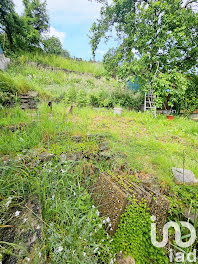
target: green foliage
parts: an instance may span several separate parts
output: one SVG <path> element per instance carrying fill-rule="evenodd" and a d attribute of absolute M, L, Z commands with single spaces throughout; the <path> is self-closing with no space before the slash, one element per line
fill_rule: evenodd
<path fill-rule="evenodd" d="M 187 86 L 188 88 L 188 83 L 187 76 L 179 72 L 175 69 L 170 72 L 164 73 L 158 73 L 157 77 L 154 77 L 151 84 L 147 86 L 149 86 L 148 92 L 150 90 L 150 86 L 153 88 L 157 97 L 155 103 L 156 101 L 156 106 L 161 109 L 164 103 L 168 96 L 168 102 L 169 106 L 173 107 L 175 104 L 179 109 L 179 105 L 180 101 L 184 100 L 186 92 Z"/>
<path fill-rule="evenodd" d="M 163 103 L 168 100 L 168 105 L 175 108 L 179 111 L 181 109 L 183 110 L 185 115 L 191 114 L 194 110 L 198 108 L 198 101 L 197 97 L 198 91 L 197 87 L 198 83 L 198 79 L 196 75 L 188 75 L 182 73 L 176 70 L 178 69 L 174 69 L 170 72 L 162 73 L 163 72 L 158 72 L 149 83 L 147 83 L 143 86 L 146 91 L 149 92 L 152 86 L 156 96 L 155 104 L 159 109 L 166 105 Z"/>
<path fill-rule="evenodd" d="M 135 171 L 141 172 L 146 176 L 154 175 L 156 184 L 160 182 L 162 191 L 172 199 L 171 213 L 173 221 L 182 211 L 180 206 L 197 208 L 197 186 L 177 186 L 174 182 L 170 167 L 182 167 L 184 148 L 186 153 L 185 162 L 185 167 L 193 171 L 197 178 L 198 167 L 196 150 L 198 130 L 196 123 L 185 118 L 177 117 L 171 122 L 167 121 L 165 116 L 158 116 L 154 119 L 152 115 L 123 110 L 123 117 L 116 118 L 111 109 L 103 109 L 96 111 L 88 107 L 84 108 L 75 107 L 72 115 L 66 113 L 66 106 L 62 103 L 54 103 L 52 112 L 47 109 L 47 102 L 44 102 L 36 112 L 28 111 L 23 111 L 19 108 L 5 108 L 0 111 L 0 154 L 10 158 L 16 158 L 17 166 L 11 162 L 7 165 L 0 162 L 0 195 L 2 200 L 11 197 L 27 198 L 32 193 L 39 194 L 42 206 L 44 231 L 46 246 L 44 250 L 52 263 L 72 262 L 79 263 L 109 263 L 111 258 L 121 250 L 127 255 L 131 255 L 136 258 L 136 263 L 166 263 L 163 252 L 152 247 L 149 236 L 150 218 L 148 212 L 143 204 L 132 203 L 122 218 L 120 226 L 110 246 L 101 224 L 102 218 L 98 218 L 96 208 L 92 208 L 92 204 L 90 196 L 86 190 L 85 186 L 89 186 L 93 179 L 90 175 L 86 174 L 82 168 L 86 165 L 84 160 L 60 162 L 59 155 L 65 153 L 70 154 L 75 152 L 91 153 L 93 158 L 98 151 L 97 143 L 84 140 L 80 143 L 72 141 L 70 135 L 105 134 L 111 135 L 108 139 L 111 151 L 119 160 L 113 159 L 112 168 L 91 158 L 88 162 L 99 168 L 101 172 L 108 172 L 123 164 Z M 66 85 L 75 86 L 76 91 L 81 90 L 80 94 L 83 98 L 82 86 L 92 91 L 104 84 L 100 81 L 93 78 L 85 79 L 81 76 L 72 75 L 67 79 L 62 74 L 56 77 L 56 72 L 46 71 L 41 72 L 35 67 L 22 67 L 15 67 L 15 78 L 19 72 L 26 78 L 30 73 L 34 82 L 42 80 L 44 89 L 47 76 L 53 81 L 59 79 L 70 82 Z M 48 163 L 37 164 L 39 153 L 47 150 L 55 155 L 55 159 Z M 18 128 L 20 123 L 24 123 L 24 127 L 13 132 L 8 129 L 14 124 Z M 63 88 L 60 84 L 54 87 L 57 94 Z M 31 169 L 27 166 L 26 159 L 31 161 L 30 166 L 38 165 Z M 115 83 L 108 83 L 105 79 L 105 84 L 108 89 Z M 32 160 L 32 153 L 38 153 L 38 157 Z"/>
<path fill-rule="evenodd" d="M 133 91 L 129 91 L 124 88 L 120 89 L 121 88 L 117 88 L 112 91 L 104 90 L 100 90 L 95 93 L 91 93 L 91 91 L 89 96 L 90 104 L 95 107 L 107 107 L 109 108 L 117 106 L 126 107 L 126 108 L 140 110 L 141 106 L 143 102 L 143 97 L 141 93 Z"/>
<path fill-rule="evenodd" d="M 112 72 L 120 74 L 120 69 L 124 78 L 133 75 L 138 76 L 140 73 L 145 72 L 144 79 L 148 80 L 154 75 L 159 63 L 159 69 L 164 72 L 178 67 L 181 71 L 185 72 L 190 69 L 195 69 L 198 57 L 197 40 L 198 37 L 196 33 L 198 28 L 198 14 L 193 11 L 192 7 L 189 3 L 184 7 L 183 2 L 179 0 L 167 1 L 126 0 L 114 1 L 110 4 L 105 4 L 101 10 L 101 19 L 94 23 L 91 29 L 91 42 L 93 55 L 102 39 L 111 37 L 110 32 L 114 31 L 119 39 L 119 43 L 118 47 L 109 51 L 106 55 L 104 61 L 107 68 Z M 190 1 L 191 4 L 196 4 L 197 1 Z"/>
<path fill-rule="evenodd" d="M 0 71 L 0 105 L 4 105 L 12 102 L 15 98 L 16 88 L 15 84 L 13 80 L 9 75 L 4 73 Z"/>
<path fill-rule="evenodd" d="M 84 186 L 82 182 L 82 168 L 81 170 L 82 163 L 76 164 L 70 161 L 59 163 L 55 158 L 53 161 L 43 164 L 43 166 L 37 166 L 33 171 L 21 164 L 16 165 L 13 161 L 7 166 L 0 165 L 1 178 L 0 189 L 1 200 L 10 197 L 15 201 L 15 208 L 19 199 L 26 198 L 33 193 L 38 195 L 41 201 L 43 225 L 45 230 L 44 234 L 46 246 L 41 253 L 47 257 L 51 263 L 65 263 L 69 262 L 74 263 L 95 263 L 99 262 L 108 263 L 110 254 L 108 246 L 109 245 L 108 238 L 102 225 L 97 209 L 93 205 L 91 198 Z M 89 182 L 89 177 L 84 177 L 84 184 Z M 1 224 L 4 224 L 4 219 L 2 218 Z M 3 217 L 4 212 L 0 213 Z M 9 184 L 5 184 L 8 180 Z"/>
<path fill-rule="evenodd" d="M 32 85 L 21 75 L 17 76 L 12 76 L 6 72 L 4 72 L 0 71 L 0 105 L 6 105 L 14 102 L 16 99 L 17 94 L 24 93 L 30 90 L 32 90 L 34 89 Z"/>
<path fill-rule="evenodd" d="M 47 5 L 46 1 L 34 0 L 23 0 L 23 3 L 25 7 L 25 11 L 24 13 L 25 17 L 28 21 L 28 24 L 32 26 L 33 26 L 34 29 L 40 33 L 44 32 L 48 29 L 49 25 L 49 18 L 48 16 L 46 7 Z"/>
<path fill-rule="evenodd" d="M 27 54 L 22 53 L 26 56 L 27 61 L 37 62 L 43 64 L 50 65 L 48 66 L 63 68 L 70 71 L 73 71 L 85 73 L 90 73 L 96 76 L 103 76 L 104 74 L 104 68 L 102 64 L 103 63 L 96 63 L 84 61 L 77 61 L 73 59 L 65 58 L 64 55 L 64 50 L 61 56 L 53 55 L 46 54 L 41 52 L 33 53 L 25 53 Z"/>
<path fill-rule="evenodd" d="M 46 7 L 46 1 L 42 2 L 39 0 L 22 0 L 25 7 L 24 13 L 21 17 L 16 13 L 13 1 L 9 0 L 8 1 L 2 0 L 0 7 L 0 26 L 2 31 L 0 35 L 0 40 L 2 41 L 4 50 L 10 53 L 22 50 L 25 51 L 31 51 L 42 50 L 44 45 L 44 49 L 47 53 L 60 54 L 67 55 L 66 50 L 64 53 L 60 40 L 54 37 L 47 39 L 43 39 L 42 33 L 46 31 L 49 27 L 49 20 Z"/>
<path fill-rule="evenodd" d="M 115 253 L 121 251 L 127 255 L 132 256 L 137 264 L 143 264 L 141 263 L 148 264 L 153 263 L 162 264 L 169 263 L 168 259 L 165 255 L 162 249 L 157 248 L 152 245 L 150 236 L 151 230 L 151 222 L 150 215 L 147 210 L 146 206 L 144 202 L 138 204 L 134 199 L 128 207 L 126 211 L 121 217 L 120 223 L 118 228 L 113 238 L 112 246 Z"/>
<path fill-rule="evenodd" d="M 62 100 L 67 104 L 75 103 L 79 106 L 86 106 L 90 105 L 94 107 L 104 107 L 111 108 L 116 106 L 127 107 L 125 108 L 140 110 L 141 105 L 143 102 L 143 98 L 142 93 L 128 90 L 123 84 L 113 80 L 108 81 L 104 79 L 98 80 L 88 75 L 82 76 L 72 74 L 68 75 L 62 71 L 53 71 L 39 68 L 33 65 L 27 65 L 28 60 L 32 60 L 44 63 L 50 63 L 50 58 L 52 64 L 55 65 L 65 66 L 57 63 L 66 62 L 69 69 L 85 71 L 87 66 L 90 67 L 89 63 L 82 63 L 83 68 L 79 68 L 79 63 L 75 61 L 56 56 L 46 56 L 36 55 L 31 54 L 30 58 L 25 55 L 20 56 L 15 62 L 13 66 L 5 73 L 1 74 L 7 76 L 15 88 L 15 93 L 24 93 L 30 90 L 37 90 L 43 98 L 50 98 L 58 101 Z M 94 64 L 97 68 L 91 70 L 99 70 L 98 66 Z"/>
<path fill-rule="evenodd" d="M 43 212 L 43 216 L 45 221 L 48 226 L 47 231 L 48 248 L 50 252 L 50 257 L 53 263 L 61 263 L 66 262 L 79 263 L 95 263 L 98 261 L 103 261 L 103 263 L 108 263 L 109 257 L 108 240 L 102 227 L 101 220 L 98 215 L 96 208 L 92 207 L 91 198 L 90 196 L 82 184 L 82 171 L 80 167 L 75 168 L 73 163 L 65 162 L 63 166 L 59 164 L 48 165 L 42 170 L 39 182 L 42 205 L 44 209 Z M 58 250 L 62 246 L 62 251 Z M 89 179 L 85 179 L 85 181 L 89 181 Z M 65 192 L 66 189 L 70 191 Z"/>
<path fill-rule="evenodd" d="M 44 50 L 46 53 L 50 54 L 61 55 L 63 52 L 62 45 L 59 39 L 55 37 L 53 37 L 43 40 Z"/>
<path fill-rule="evenodd" d="M 14 43 L 13 36 L 14 38 L 13 34 L 17 34 L 16 33 L 18 26 L 19 18 L 14 9 L 14 4 L 12 0 L 2 0 L 0 6 L 0 24 L 1 28 L 5 33 L 7 36 L 10 46 L 13 46 Z"/>
<path fill-rule="evenodd" d="M 180 103 L 180 107 L 183 111 L 184 109 L 184 114 L 187 115 L 191 114 L 194 110 L 198 109 L 198 76 L 196 75 L 191 75 L 189 76 L 188 77 L 188 86 L 185 92 L 185 96 L 179 101 Z"/>
<path fill-rule="evenodd" d="M 3 47 L 6 49 L 10 52 L 10 51 L 14 51 L 19 50 L 23 48 L 23 50 L 30 50 L 34 49 L 39 46 L 40 37 L 39 32 L 32 27 L 33 26 L 28 23 L 28 19 L 25 17 L 20 17 L 15 11 L 14 5 L 12 0 L 5 1 L 3 0 L 0 5 L 0 24 L 4 38 L 6 41 L 7 46 Z"/>

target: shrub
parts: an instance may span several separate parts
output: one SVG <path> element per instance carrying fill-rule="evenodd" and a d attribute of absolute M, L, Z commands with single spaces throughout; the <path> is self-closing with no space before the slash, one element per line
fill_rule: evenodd
<path fill-rule="evenodd" d="M 189 80 L 187 90 L 186 88 L 184 99 L 183 97 L 181 101 L 180 99 L 180 105 L 179 105 L 182 110 L 184 110 L 184 114 L 187 115 L 191 114 L 195 109 L 198 109 L 198 93 L 197 89 L 198 85 L 198 76 L 194 75 L 190 75 L 192 76 L 189 76 Z"/>
<path fill-rule="evenodd" d="M 87 93 L 83 90 L 80 90 L 77 95 L 77 96 L 76 100 L 78 105 L 81 107 L 86 106 L 88 103 Z"/>

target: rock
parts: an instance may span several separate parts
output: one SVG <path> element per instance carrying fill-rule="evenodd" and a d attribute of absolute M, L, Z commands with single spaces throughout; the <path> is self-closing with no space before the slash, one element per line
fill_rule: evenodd
<path fill-rule="evenodd" d="M 2 157 L 1 157 L 0 161 L 4 164 L 2 165 L 8 165 L 9 164 L 11 160 L 9 156 L 7 155 Z"/>
<path fill-rule="evenodd" d="M 83 168 L 83 174 L 86 175 L 92 176 L 93 175 L 98 175 L 100 171 L 99 168 L 95 167 L 92 163 L 84 163 Z"/>
<path fill-rule="evenodd" d="M 99 149 L 100 151 L 104 151 L 109 149 L 109 145 L 108 142 L 103 142 L 102 144 L 101 142 Z"/>
<path fill-rule="evenodd" d="M 60 163 L 63 163 L 67 161 L 76 161 L 82 159 L 83 155 L 82 157 L 82 153 L 77 152 L 75 153 L 69 153 L 71 154 L 67 153 L 62 153 L 59 158 Z"/>
<path fill-rule="evenodd" d="M 29 97 L 38 97 L 39 96 L 38 92 L 34 91 L 29 91 L 28 94 Z"/>
<path fill-rule="evenodd" d="M 100 207 L 98 209 L 102 216 L 108 216 L 110 219 L 110 223 L 108 227 L 107 228 L 108 233 L 112 235 L 115 231 L 116 230 L 119 223 L 121 214 L 123 213 L 128 203 L 128 194 L 127 194 L 120 189 L 118 185 L 114 183 L 110 176 L 102 174 L 100 174 L 99 178 L 98 176 L 97 182 L 91 189 L 92 197 L 95 202 L 95 205 Z"/>
<path fill-rule="evenodd" d="M 183 172 L 183 168 L 178 168 L 172 167 L 172 171 L 175 178 L 177 184 L 182 184 L 184 183 L 189 185 L 198 183 L 198 179 L 196 179 L 196 178 L 192 171 L 186 169 L 185 168 Z"/>
<path fill-rule="evenodd" d="M 190 208 L 184 208 L 184 214 L 185 218 L 190 219 L 191 222 L 194 223 L 195 223 L 196 220 L 198 215 L 197 214 L 195 209 L 191 208 L 191 210 L 188 209 Z"/>
<path fill-rule="evenodd" d="M 50 153 L 47 151 L 43 152 L 42 152 L 39 157 L 39 159 L 41 162 L 45 162 L 43 161 L 47 162 L 54 158 L 54 155 Z"/>
<path fill-rule="evenodd" d="M 4 54 L 0 54 L 0 70 L 5 71 L 10 63 L 10 59 L 5 57 Z"/>
<path fill-rule="evenodd" d="M 34 62 L 29 62 L 28 64 L 31 66 L 37 67 L 38 65 L 38 63 Z"/>
<path fill-rule="evenodd" d="M 190 119 L 195 120 L 193 121 L 198 121 L 198 110 L 196 110 L 190 115 Z"/>
<path fill-rule="evenodd" d="M 106 136 L 102 134 L 88 134 L 87 137 L 89 139 L 95 139 L 99 141 L 100 141 L 106 138 Z"/>
<path fill-rule="evenodd" d="M 135 264 L 135 260 L 131 257 L 130 256 L 126 257 L 124 257 L 123 255 L 121 256 L 117 259 L 117 264 Z"/>
<path fill-rule="evenodd" d="M 18 125 L 14 125 L 8 126 L 3 127 L 2 129 L 7 130 L 11 130 L 9 131 L 15 132 L 16 130 L 20 130 L 21 131 L 24 126 L 25 128 L 26 124 L 24 123 L 19 123 Z"/>
<path fill-rule="evenodd" d="M 93 110 L 100 111 L 102 108 L 93 107 Z"/>
<path fill-rule="evenodd" d="M 37 259 L 37 263 L 45 263 L 42 256 L 41 249 L 43 246 L 43 235 L 42 237 L 43 230 L 42 219 L 41 208 L 39 200 L 37 196 L 33 196 L 25 203 L 21 203 L 21 205 L 16 207 L 17 206 L 12 205 L 11 201 L 8 209 L 5 215 L 3 224 L 7 225 L 9 227 L 0 229 L 0 240 L 8 243 L 12 243 L 16 245 L 12 250 L 13 255 L 7 255 L 5 252 L 3 255 L 3 264 L 23 264 L 28 263 L 27 260 L 29 260 L 29 263 L 34 263 Z M 4 247 L 8 247 L 7 245 Z"/>
<path fill-rule="evenodd" d="M 114 157 L 113 156 L 113 155 L 111 151 L 105 150 L 100 152 L 99 152 L 98 156 L 100 161 L 100 159 L 102 159 L 109 160 Z"/>
<path fill-rule="evenodd" d="M 66 162 L 68 159 L 68 155 L 66 153 L 62 153 L 59 157 L 60 164 L 61 163 Z"/>
<path fill-rule="evenodd" d="M 170 206 L 170 201 L 164 196 L 154 193 L 153 192 L 152 200 L 150 204 L 148 206 L 150 213 L 151 216 L 155 216 L 156 217 L 157 231 L 160 238 L 161 240 L 163 232 L 163 228 L 166 223 L 166 221 L 168 213 Z"/>
<path fill-rule="evenodd" d="M 81 142 L 86 139 L 97 139 L 95 140 L 100 141 L 105 138 L 105 136 L 100 134 L 92 134 L 94 135 L 89 134 L 85 137 L 81 136 L 76 135 L 78 136 L 72 136 L 71 139 L 76 142 Z"/>
<path fill-rule="evenodd" d="M 38 95 L 38 93 L 34 91 L 30 91 L 26 94 L 23 94 L 19 96 L 19 99 L 21 106 L 22 109 L 37 109 L 37 104 L 39 100 Z"/>
<path fill-rule="evenodd" d="M 71 139 L 76 142 L 82 142 L 83 138 L 82 136 L 72 136 Z"/>

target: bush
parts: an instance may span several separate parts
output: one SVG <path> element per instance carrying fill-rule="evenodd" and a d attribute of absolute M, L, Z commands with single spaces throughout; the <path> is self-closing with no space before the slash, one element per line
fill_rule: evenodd
<path fill-rule="evenodd" d="M 77 95 L 77 96 L 76 100 L 78 105 L 81 107 L 83 107 L 87 105 L 88 103 L 87 93 L 83 90 L 80 90 Z"/>
<path fill-rule="evenodd" d="M 85 106 L 90 105 L 94 107 L 101 107 L 112 108 L 116 106 L 125 107 L 131 109 L 140 110 L 142 102 L 143 102 L 143 97 L 142 93 L 134 91 L 128 91 L 125 89 L 121 89 L 117 88 L 111 91 L 103 89 L 97 90 L 81 90 L 83 89 L 78 90 L 72 87 L 67 90 L 65 97 L 65 102 L 67 103 L 71 103 L 75 102 L 80 106 Z"/>
<path fill-rule="evenodd" d="M 189 81 L 187 89 L 186 89 L 184 98 L 180 101 L 180 105 L 179 105 L 182 110 L 184 110 L 184 114 L 187 115 L 191 114 L 194 110 L 198 109 L 198 87 L 198 76 L 194 75 L 190 75 L 192 76 L 189 76 Z"/>
<path fill-rule="evenodd" d="M 95 107 L 106 107 L 111 108 L 117 106 L 125 107 L 131 109 L 140 110 L 142 102 L 143 102 L 143 97 L 142 93 L 134 91 L 126 91 L 125 89 L 119 90 L 121 89 L 117 89 L 113 91 L 107 91 L 103 90 L 93 94 L 91 93 L 89 96 L 89 104 Z"/>

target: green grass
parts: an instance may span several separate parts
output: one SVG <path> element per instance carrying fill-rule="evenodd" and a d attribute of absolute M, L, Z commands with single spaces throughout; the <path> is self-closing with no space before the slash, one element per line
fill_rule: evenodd
<path fill-rule="evenodd" d="M 42 207 L 46 246 L 44 253 L 49 256 L 51 263 L 97 263 L 97 261 L 108 263 L 113 256 L 111 252 L 111 247 L 104 230 L 101 226 L 101 219 L 92 206 L 93 202 L 86 188 L 97 178 L 84 173 L 82 169 L 87 163 L 96 166 L 102 172 L 111 174 L 123 164 L 133 172 L 136 176 L 140 174 L 160 184 L 164 194 L 171 200 L 170 220 L 178 220 L 183 207 L 193 206 L 197 210 L 198 191 L 196 186 L 176 186 L 171 170 L 172 166 L 182 168 L 184 163 L 186 169 L 192 170 L 198 179 L 198 144 L 197 140 L 198 132 L 198 124 L 186 118 L 176 116 L 174 120 L 168 121 L 165 116 L 160 115 L 155 118 L 149 114 L 128 110 L 124 107 L 122 117 L 114 116 L 112 107 L 116 105 L 125 105 L 129 108 L 127 101 L 135 103 L 134 97 L 125 89 L 124 85 L 114 80 L 99 79 L 86 75 L 70 74 L 43 69 L 27 64 L 27 60 L 47 64 L 51 62 L 50 66 L 66 67 L 70 70 L 102 73 L 101 65 L 66 60 L 62 58 L 27 54 L 20 58 L 18 63 L 14 62 L 7 72 L 0 74 L 0 88 L 9 91 L 12 87 L 15 94 L 35 90 L 40 94 L 41 100 L 38 109 L 34 111 L 30 110 L 24 111 L 17 106 L 10 108 L 4 107 L 0 109 L 0 158 L 10 157 L 13 161 L 8 165 L 0 162 L 0 172 L 2 176 L 0 180 L 0 196 L 1 202 L 6 200 L 9 196 L 24 199 L 34 193 L 39 195 Z M 114 158 L 111 162 L 98 161 L 93 154 L 99 149 L 97 140 L 86 140 L 87 134 L 105 134 Z M 37 166 L 32 170 L 25 163 L 23 157 L 30 157 L 32 165 L 39 157 L 31 157 L 32 153 L 42 153 L 45 149 L 54 154 L 55 158 L 50 162 Z M 91 154 L 91 159 L 87 161 L 79 160 L 60 163 L 59 156 L 63 153 L 71 153 L 78 152 Z M 81 142 L 74 142 L 71 136 L 84 136 L 85 140 Z M 75 103 L 73 114 L 68 114 L 68 105 Z M 52 113 L 46 105 L 49 99 L 53 101 L 53 108 Z M 11 126 L 17 128 L 15 132 L 10 131 Z M 90 106 L 100 107 L 100 109 L 94 109 Z M 22 157 L 21 162 L 16 161 Z M 64 249 L 59 252 L 60 247 Z"/>
<path fill-rule="evenodd" d="M 42 214 L 44 229 L 44 236 L 46 247 L 40 250 L 46 261 L 48 253 L 51 263 L 73 263 L 78 264 L 97 263 L 99 259 L 107 263 L 110 256 L 108 239 L 103 228 L 101 228 L 102 219 L 98 216 L 96 207 L 94 209 L 90 196 L 85 188 L 85 179 L 88 185 L 89 178 L 82 174 L 82 163 L 68 162 L 61 164 L 54 160 L 45 164 L 44 167 L 38 167 L 33 171 L 28 170 L 25 166 L 16 166 L 13 164 L 8 167 L 0 167 L 1 175 L 1 182 L 0 180 L 1 189 L 0 193 L 1 197 L 12 197 L 14 203 L 9 206 L 16 209 L 17 199 L 27 198 L 29 193 L 38 195 L 40 199 L 42 207 Z M 82 185 L 82 176 L 84 180 Z M 0 253 L 2 252 L 3 248 L 1 248 Z M 0 206 L 3 205 L 1 201 Z M 10 249 L 12 253 L 12 247 Z"/>
<path fill-rule="evenodd" d="M 198 179 L 197 148 L 197 140 L 198 130 L 197 123 L 181 117 L 177 117 L 172 121 L 168 121 L 165 116 L 159 116 L 155 119 L 152 115 L 139 113 L 132 111 L 125 111 L 122 118 L 116 118 L 113 114 L 113 110 L 101 109 L 103 110 L 93 110 L 90 108 L 81 108 L 75 107 L 73 116 L 68 115 L 64 104 L 54 104 L 54 109 L 52 115 L 44 103 L 34 116 L 30 113 L 26 114 L 17 108 L 9 111 L 1 111 L 1 117 L 0 126 L 16 125 L 24 122 L 26 125 L 20 132 L 19 130 L 14 133 L 5 129 L 1 129 L 0 152 L 5 154 L 12 153 L 41 144 L 48 146 L 57 141 L 57 136 L 66 133 L 85 135 L 91 133 L 109 133 L 112 137 L 111 144 L 113 152 L 122 153 L 126 155 L 127 162 L 134 170 L 141 171 L 166 183 L 173 183 L 173 177 L 171 171 L 171 167 L 182 167 L 185 159 L 185 167 L 193 171 Z"/>
<path fill-rule="evenodd" d="M 79 106 L 86 106 L 90 105 L 96 107 L 106 107 L 123 106 L 125 107 L 139 109 L 143 99 L 141 94 L 127 90 L 124 83 L 120 83 L 115 80 L 107 80 L 104 78 L 97 79 L 90 76 L 84 76 L 76 74 L 70 74 L 60 71 L 54 71 L 37 67 L 33 65 L 23 64 L 19 64 L 15 62 L 9 69 L 7 73 L 1 75 L 9 77 L 9 81 L 13 82 L 14 95 L 23 93 L 32 90 L 37 91 L 42 99 L 47 100 L 52 100 L 58 102 L 63 102 L 67 105 L 73 103 L 77 104 Z M 7 82 L 7 88 L 9 88 L 9 82 Z"/>
<path fill-rule="evenodd" d="M 53 67 L 57 67 L 66 69 L 70 71 L 74 71 L 84 73 L 89 73 L 98 76 L 102 76 L 104 73 L 104 68 L 102 64 L 103 63 L 98 63 L 82 61 L 78 61 L 71 59 L 67 59 L 63 57 L 54 55 L 49 55 L 37 53 L 33 54 L 32 53 L 28 53 L 19 57 L 19 61 L 24 62 L 30 61 L 31 62 L 36 62 L 42 64 L 48 65 Z"/>

